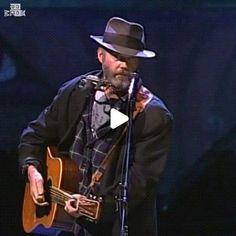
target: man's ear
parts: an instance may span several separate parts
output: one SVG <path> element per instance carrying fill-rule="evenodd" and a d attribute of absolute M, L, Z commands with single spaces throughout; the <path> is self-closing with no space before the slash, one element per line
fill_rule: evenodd
<path fill-rule="evenodd" d="M 98 47 L 97 52 L 97 58 L 101 64 L 102 62 L 103 64 L 104 58 L 105 55 L 103 54 L 105 53 L 103 48 L 102 47 Z"/>

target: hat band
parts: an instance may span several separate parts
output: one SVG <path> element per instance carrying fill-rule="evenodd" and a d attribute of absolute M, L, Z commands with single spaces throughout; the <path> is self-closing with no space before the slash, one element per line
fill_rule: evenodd
<path fill-rule="evenodd" d="M 103 36 L 103 42 L 110 44 L 112 44 L 129 48 L 141 51 L 144 50 L 144 43 L 139 40 L 135 38 L 133 38 L 129 36 L 117 34 L 106 32 L 105 32 Z"/>

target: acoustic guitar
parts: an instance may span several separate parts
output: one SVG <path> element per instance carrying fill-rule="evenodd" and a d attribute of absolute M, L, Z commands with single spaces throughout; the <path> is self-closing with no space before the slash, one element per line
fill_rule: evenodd
<path fill-rule="evenodd" d="M 38 226 L 42 226 L 45 228 L 54 228 L 61 229 L 65 231 L 73 231 L 75 222 L 75 218 L 69 215 L 64 209 L 65 201 L 72 198 L 72 193 L 76 193 L 77 191 L 79 180 L 79 172 L 78 168 L 74 162 L 67 158 L 60 158 L 55 147 L 48 147 L 46 156 L 47 162 L 47 181 L 45 181 L 45 200 L 50 204 L 47 206 L 39 206 L 34 203 L 30 194 L 30 188 L 29 183 L 26 183 L 24 197 L 22 213 L 23 227 L 26 233 L 31 233 Z M 99 219 L 101 206 L 101 199 L 91 195 L 79 202 L 79 212 L 81 217 L 85 217 L 89 220 L 95 222 Z"/>

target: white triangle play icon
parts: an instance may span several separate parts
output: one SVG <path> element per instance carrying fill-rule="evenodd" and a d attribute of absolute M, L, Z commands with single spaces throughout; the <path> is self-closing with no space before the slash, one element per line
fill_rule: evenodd
<path fill-rule="evenodd" d="M 127 122 L 129 118 L 124 114 L 113 108 L 112 108 L 110 112 L 110 125 L 111 129 L 114 129 L 126 122 Z"/>

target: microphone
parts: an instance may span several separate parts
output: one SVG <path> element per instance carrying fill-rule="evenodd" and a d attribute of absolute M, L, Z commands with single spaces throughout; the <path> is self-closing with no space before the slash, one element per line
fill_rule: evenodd
<path fill-rule="evenodd" d="M 128 99 L 131 100 L 136 94 L 137 90 L 137 86 L 139 79 L 138 81 L 139 76 L 138 73 L 134 72 L 132 73 L 130 73 L 130 83 L 128 91 Z"/>

